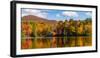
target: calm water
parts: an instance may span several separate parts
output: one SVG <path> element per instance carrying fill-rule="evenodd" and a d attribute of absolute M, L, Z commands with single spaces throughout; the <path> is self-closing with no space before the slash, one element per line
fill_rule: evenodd
<path fill-rule="evenodd" d="M 88 46 L 92 46 L 92 37 L 43 37 L 45 38 L 41 37 L 35 38 L 27 37 L 29 38 L 22 38 L 21 43 L 21 48 L 24 49 L 30 49 L 43 48 L 53 48 L 66 47 L 75 47 Z"/>

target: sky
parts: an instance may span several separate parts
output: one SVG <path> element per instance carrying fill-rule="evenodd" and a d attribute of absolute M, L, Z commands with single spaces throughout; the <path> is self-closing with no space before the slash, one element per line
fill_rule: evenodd
<path fill-rule="evenodd" d="M 49 9 L 32 9 L 26 8 L 22 8 L 21 11 L 21 16 L 24 17 L 22 16 L 32 15 L 37 16 L 43 18 L 47 18 L 45 19 L 52 20 L 61 21 L 73 19 L 74 20 L 85 20 L 87 18 L 91 18 L 92 16 L 92 12 L 90 11 L 80 11 L 66 10 L 57 10 L 51 9 L 53 10 Z"/>

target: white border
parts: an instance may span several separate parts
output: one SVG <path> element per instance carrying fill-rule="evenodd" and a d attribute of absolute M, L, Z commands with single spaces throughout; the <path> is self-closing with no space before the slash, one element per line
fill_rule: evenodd
<path fill-rule="evenodd" d="M 73 7 L 69 6 L 71 7 L 67 6 L 66 7 L 64 6 L 57 6 L 47 5 L 43 5 L 29 4 L 17 4 L 16 7 L 16 31 L 17 29 L 16 34 L 17 34 L 16 39 L 16 53 L 17 55 L 30 54 L 35 54 L 46 53 L 61 52 L 69 52 L 80 51 L 84 51 L 95 50 L 96 48 L 95 49 L 96 42 L 95 44 L 96 40 L 96 35 L 94 34 L 96 34 L 95 30 L 96 18 L 95 20 L 96 16 L 95 18 L 96 14 L 96 9 L 92 8 L 88 8 L 78 7 Z M 92 35 L 92 46 L 90 47 L 91 46 L 87 47 L 71 47 L 57 48 L 51 48 L 45 49 L 47 48 L 43 49 L 35 49 L 21 50 L 21 28 L 19 28 L 21 25 L 21 8 L 31 8 L 46 9 L 52 9 L 67 10 L 75 10 L 88 11 L 92 11 L 92 32 L 93 30 Z"/>

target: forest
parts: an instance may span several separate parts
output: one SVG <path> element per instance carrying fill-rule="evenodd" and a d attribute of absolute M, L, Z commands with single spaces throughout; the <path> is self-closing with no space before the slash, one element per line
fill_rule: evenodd
<path fill-rule="evenodd" d="M 57 21 L 57 23 L 53 24 L 49 24 L 46 22 L 35 22 L 31 20 L 27 22 L 28 21 L 23 21 L 22 19 L 21 28 L 21 37 L 55 37 L 70 36 L 91 36 L 92 34 L 92 19 L 91 18 L 87 18 L 84 20 L 77 20 L 71 19 L 68 21 L 69 20 L 61 21 Z"/>

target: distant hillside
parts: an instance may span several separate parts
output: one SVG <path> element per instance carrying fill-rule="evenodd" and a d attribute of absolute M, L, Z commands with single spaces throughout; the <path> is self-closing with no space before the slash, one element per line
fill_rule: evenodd
<path fill-rule="evenodd" d="M 42 22 L 50 24 L 56 24 L 58 22 L 55 20 L 50 20 L 43 18 L 32 15 L 30 15 L 22 17 L 22 21 L 29 21 L 38 22 Z"/>

